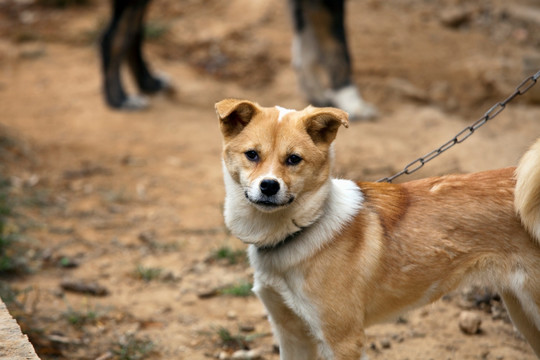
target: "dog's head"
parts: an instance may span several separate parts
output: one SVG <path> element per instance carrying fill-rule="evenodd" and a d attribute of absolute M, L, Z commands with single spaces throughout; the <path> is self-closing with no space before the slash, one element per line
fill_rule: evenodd
<path fill-rule="evenodd" d="M 246 100 L 227 99 L 215 104 L 224 141 L 223 162 L 230 176 L 242 189 L 245 197 L 256 209 L 266 213 L 275 212 L 301 200 L 304 195 L 315 192 L 329 180 L 332 157 L 331 145 L 341 124 L 348 127 L 348 116 L 344 111 L 333 108 L 316 108 L 310 106 L 301 111 L 288 110 L 278 107 L 266 108 Z"/>

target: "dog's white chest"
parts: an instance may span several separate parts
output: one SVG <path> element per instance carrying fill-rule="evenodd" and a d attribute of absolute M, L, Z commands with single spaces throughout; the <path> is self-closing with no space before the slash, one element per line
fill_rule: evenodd
<path fill-rule="evenodd" d="M 322 338 L 322 330 L 320 324 L 318 311 L 314 304 L 306 295 L 303 288 L 305 282 L 302 274 L 298 271 L 291 271 L 289 275 L 282 280 L 278 290 L 286 302 L 293 311 L 309 325 L 313 334 L 318 338 Z"/>

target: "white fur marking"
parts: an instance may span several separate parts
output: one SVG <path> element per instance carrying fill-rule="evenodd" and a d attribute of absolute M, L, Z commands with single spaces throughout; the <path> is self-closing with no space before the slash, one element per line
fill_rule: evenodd
<path fill-rule="evenodd" d="M 522 292 L 526 278 L 526 274 L 522 271 L 518 270 L 511 274 L 510 275 L 510 285 L 516 294 L 517 293 Z"/>
<path fill-rule="evenodd" d="M 277 108 L 279 112 L 278 122 L 281 122 L 284 116 L 288 114 L 289 113 L 296 111 L 294 110 L 288 109 L 278 106 L 276 106 L 276 110 Z"/>
<path fill-rule="evenodd" d="M 509 275 L 509 284 L 515 295 L 518 299 L 522 307 L 525 312 L 531 319 L 534 323 L 537 328 L 540 329 L 540 314 L 536 305 L 534 299 L 530 294 L 525 288 L 525 283 L 527 279 L 527 274 L 522 270 L 518 270 Z"/>
<path fill-rule="evenodd" d="M 305 283 L 303 275 L 298 271 L 292 271 L 285 279 L 282 287 L 281 285 L 278 291 L 282 294 L 286 304 L 306 322 L 310 327 L 310 329 L 315 338 L 321 341 L 325 338 L 321 327 L 317 309 L 307 296 L 306 298 L 303 288 L 304 283 Z M 327 353 L 329 349 L 320 349 Z M 328 359 L 327 354 L 325 354 Z"/>

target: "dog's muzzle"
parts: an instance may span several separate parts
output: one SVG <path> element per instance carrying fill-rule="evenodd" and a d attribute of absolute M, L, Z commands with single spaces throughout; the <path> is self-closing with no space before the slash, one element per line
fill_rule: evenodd
<path fill-rule="evenodd" d="M 270 178 L 264 178 L 259 182 L 257 187 L 245 191 L 245 196 L 252 204 L 257 205 L 258 208 L 264 211 L 272 211 L 290 204 L 294 201 L 294 196 L 287 194 L 278 180 Z"/>

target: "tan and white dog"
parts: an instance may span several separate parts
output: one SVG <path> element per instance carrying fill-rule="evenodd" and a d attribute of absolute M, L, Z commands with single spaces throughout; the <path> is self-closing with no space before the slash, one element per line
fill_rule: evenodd
<path fill-rule="evenodd" d="M 360 183 L 332 178 L 333 142 L 339 127 L 348 125 L 347 113 L 337 109 L 308 107 L 301 111 L 290 111 L 279 107 L 267 108 L 246 100 L 227 99 L 215 104 L 224 140 L 223 161 L 226 195 L 224 215 L 226 224 L 235 236 L 249 244 L 249 257 L 255 272 L 254 290 L 267 308 L 275 335 L 280 345 L 281 359 L 312 360 L 317 358 L 350 360 L 361 358 L 365 340 L 364 329 L 374 323 L 393 318 L 405 311 L 434 301 L 466 281 L 480 280 L 500 293 L 515 324 L 540 358 L 540 141 L 524 156 L 518 168 L 508 168 L 465 175 L 453 175 L 413 181 L 398 185 L 386 183 Z"/>

